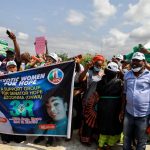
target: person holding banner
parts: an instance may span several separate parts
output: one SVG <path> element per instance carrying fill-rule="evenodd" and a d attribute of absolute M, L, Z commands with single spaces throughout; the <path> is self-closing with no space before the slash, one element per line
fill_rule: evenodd
<path fill-rule="evenodd" d="M 8 61 L 6 67 L 8 75 L 9 74 L 15 72 L 17 72 L 17 65 L 15 61 Z"/>
<path fill-rule="evenodd" d="M 12 61 L 8 61 L 6 65 L 7 74 L 14 73 L 12 72 L 17 72 L 17 65 L 15 61 L 13 59 Z M 15 138 L 15 136 L 13 135 L 6 134 L 2 133 L 1 136 L 1 137 L 3 144 L 5 144 L 9 143 L 9 142 L 14 140 Z M 7 126 L 7 130 L 10 134 L 14 133 L 10 123 L 9 120 L 5 120 L 8 122 L 4 124 L 3 122 L 1 123 L 0 121 L 0 127 L 1 131 L 6 131 L 4 130 Z M 4 119 L 3 120 L 7 118 L 5 116 L 1 111 L 0 114 L 0 119 Z"/>
<path fill-rule="evenodd" d="M 1 133 L 1 137 L 3 144 L 6 144 L 12 141 L 17 142 L 15 143 L 19 143 L 26 140 L 26 136 L 16 135 L 2 134 Z M 8 61 L 6 65 L 7 73 L 8 74 L 14 73 L 17 72 L 17 65 L 15 61 L 13 59 L 12 61 Z M 7 131 L 11 132 L 9 133 L 11 134 L 15 133 L 13 132 L 13 128 L 11 127 L 10 122 L 7 122 L 6 126 L 5 125 L 5 129 L 7 127 Z M 4 116 L 3 115 L 0 111 L 0 117 Z M 2 127 L 0 123 L 0 125 L 0 130 Z M 8 128 L 7 126 L 8 124 L 9 126 Z"/>

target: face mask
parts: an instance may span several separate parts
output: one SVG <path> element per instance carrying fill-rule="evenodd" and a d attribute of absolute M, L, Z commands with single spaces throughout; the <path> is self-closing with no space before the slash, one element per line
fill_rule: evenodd
<path fill-rule="evenodd" d="M 94 70 L 95 72 L 99 72 L 101 69 L 94 66 Z"/>
<path fill-rule="evenodd" d="M 123 69 L 123 73 L 124 73 L 128 72 L 128 69 Z"/>
<path fill-rule="evenodd" d="M 136 68 L 132 68 L 132 71 L 135 72 L 139 72 L 142 68 L 143 67 L 138 67 Z"/>

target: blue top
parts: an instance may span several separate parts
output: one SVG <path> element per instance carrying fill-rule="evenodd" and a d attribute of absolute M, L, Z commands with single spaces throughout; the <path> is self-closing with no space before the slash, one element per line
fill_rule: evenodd
<path fill-rule="evenodd" d="M 124 75 L 124 94 L 126 94 L 126 101 L 127 99 L 126 109 L 128 113 L 135 117 L 142 117 L 146 116 L 150 114 L 150 71 L 149 71 L 146 69 L 145 69 L 142 74 L 140 74 L 137 78 L 134 74 L 132 70 L 128 72 Z"/>

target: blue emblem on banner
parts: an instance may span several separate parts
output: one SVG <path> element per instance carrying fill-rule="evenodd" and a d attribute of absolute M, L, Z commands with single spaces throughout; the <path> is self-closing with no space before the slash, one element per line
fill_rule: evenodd
<path fill-rule="evenodd" d="M 47 78 L 49 82 L 56 85 L 57 84 L 58 84 L 63 80 L 64 74 L 65 73 L 61 72 L 63 71 L 57 68 L 56 68 L 52 70 L 51 70 L 48 75 Z"/>

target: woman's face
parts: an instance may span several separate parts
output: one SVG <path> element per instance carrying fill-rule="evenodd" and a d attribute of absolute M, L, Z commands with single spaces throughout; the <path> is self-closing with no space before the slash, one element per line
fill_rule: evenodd
<path fill-rule="evenodd" d="M 102 61 L 96 61 L 94 64 L 94 66 L 100 69 L 101 69 L 101 67 L 103 63 Z"/>
<path fill-rule="evenodd" d="M 50 57 L 46 57 L 45 66 L 48 66 L 56 62 Z"/>
<path fill-rule="evenodd" d="M 63 101 L 64 100 L 59 97 L 51 97 L 48 101 L 48 103 L 46 105 L 48 115 L 55 121 L 58 121 L 63 119 L 66 118 L 66 114 L 67 108 L 66 102 L 65 104 Z"/>
<path fill-rule="evenodd" d="M 102 64 L 102 61 L 96 61 L 94 64 L 94 68 L 93 68 L 95 72 L 98 72 L 96 73 L 100 72 Z"/>

